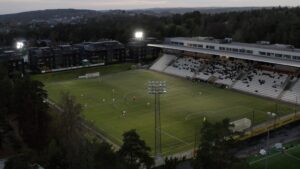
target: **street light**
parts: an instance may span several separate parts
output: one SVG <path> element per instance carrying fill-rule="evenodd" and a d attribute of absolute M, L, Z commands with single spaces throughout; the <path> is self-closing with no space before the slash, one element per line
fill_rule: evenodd
<path fill-rule="evenodd" d="M 155 137 L 155 160 L 157 165 L 163 165 L 164 163 L 164 161 L 162 157 L 161 156 L 161 149 L 162 151 L 161 142 L 161 128 L 160 109 L 160 96 L 161 94 L 165 94 L 167 92 L 166 87 L 166 82 L 164 81 L 149 81 L 148 84 L 148 93 L 155 96 Z"/>
<path fill-rule="evenodd" d="M 269 145 L 270 131 L 269 127 L 266 129 L 268 129 L 267 138 L 266 153 L 266 154 L 265 169 L 269 168 L 268 167 L 268 161 L 269 149 Z M 267 111 L 267 116 L 268 114 L 269 118 L 274 119 L 274 122 L 273 127 L 275 127 L 275 122 L 277 114 L 276 113 L 268 112 Z"/>
<path fill-rule="evenodd" d="M 294 118 L 296 119 L 297 110 L 298 104 L 298 97 L 296 93 L 295 96 L 295 101 L 294 114 Z"/>

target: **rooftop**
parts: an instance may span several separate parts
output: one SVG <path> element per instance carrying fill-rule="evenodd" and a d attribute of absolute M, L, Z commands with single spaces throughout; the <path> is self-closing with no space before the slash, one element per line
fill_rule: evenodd
<path fill-rule="evenodd" d="M 171 38 L 169 39 L 178 40 L 190 41 L 199 42 L 211 43 L 220 44 L 237 46 L 241 46 L 248 47 L 265 49 L 276 50 L 286 51 L 293 52 L 300 52 L 300 49 L 296 48 L 295 49 L 293 45 L 281 44 L 270 44 L 270 42 L 266 41 L 259 41 L 256 43 L 247 43 L 235 42 L 230 38 L 220 39 L 216 39 L 212 37 L 178 37 L 174 38 Z"/>

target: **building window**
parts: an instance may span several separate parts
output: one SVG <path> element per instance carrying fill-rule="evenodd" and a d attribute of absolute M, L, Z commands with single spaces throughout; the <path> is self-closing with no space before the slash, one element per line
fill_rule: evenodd
<path fill-rule="evenodd" d="M 246 53 L 249 54 L 253 54 L 253 51 L 251 50 L 246 50 Z"/>
<path fill-rule="evenodd" d="M 291 57 L 290 55 L 284 55 L 283 59 L 284 58 L 285 59 L 289 59 L 290 61 Z"/>
<path fill-rule="evenodd" d="M 220 50 L 225 51 L 225 48 L 223 47 L 219 47 Z"/>
<path fill-rule="evenodd" d="M 198 44 L 197 47 L 199 48 L 203 48 L 203 45 L 202 44 Z"/>
<path fill-rule="evenodd" d="M 209 49 L 215 49 L 215 46 L 213 46 L 207 45 L 206 48 Z"/>
<path fill-rule="evenodd" d="M 176 42 L 172 41 L 171 44 L 176 45 L 184 46 L 183 45 L 185 44 L 181 42 Z"/>
<path fill-rule="evenodd" d="M 266 54 L 266 52 L 263 52 L 259 51 L 259 55 L 261 55 L 265 56 Z"/>
<path fill-rule="evenodd" d="M 244 49 L 239 49 L 240 54 L 241 53 L 245 53 L 247 51 Z"/>
<path fill-rule="evenodd" d="M 235 48 L 232 48 L 233 53 L 234 52 L 238 52 L 239 50 Z"/>
<path fill-rule="evenodd" d="M 298 60 L 300 60 L 300 56 L 293 56 L 293 59 Z"/>

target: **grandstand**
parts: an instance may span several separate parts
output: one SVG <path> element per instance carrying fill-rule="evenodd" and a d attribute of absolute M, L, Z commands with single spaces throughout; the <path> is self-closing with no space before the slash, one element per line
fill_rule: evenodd
<path fill-rule="evenodd" d="M 293 79 L 294 85 L 288 90 L 284 91 L 283 96 L 282 94 L 281 100 L 291 102 L 296 102 L 294 101 L 298 102 L 300 97 L 300 79 L 294 78 Z"/>
<path fill-rule="evenodd" d="M 181 77 L 188 78 L 205 81 L 227 86 L 228 87 L 237 90 L 253 94 L 272 98 L 294 103 L 300 96 L 300 79 L 298 79 L 298 76 L 290 75 L 286 73 L 282 73 L 278 70 L 267 70 L 255 67 L 253 63 L 241 60 L 229 60 L 221 59 L 206 60 L 202 58 L 181 57 L 177 57 L 174 55 L 163 55 L 163 59 L 159 59 L 150 69 Z M 291 88 L 287 90 L 284 90 L 289 82 L 293 84 Z M 167 64 L 165 64 L 167 57 L 171 58 Z M 262 63 L 255 63 L 257 65 Z"/>
<path fill-rule="evenodd" d="M 179 58 L 172 64 L 167 67 L 164 72 L 171 74 L 180 76 L 185 77 L 193 78 L 195 74 L 203 65 L 203 61 L 199 59 L 195 59 L 190 57 L 185 57 L 187 58 Z"/>
<path fill-rule="evenodd" d="M 167 68 L 170 63 L 176 59 L 176 56 L 172 55 L 170 55 L 166 54 L 162 56 L 156 64 L 153 64 L 151 68 L 150 68 L 151 70 L 162 71 L 166 68 Z"/>
<path fill-rule="evenodd" d="M 299 60 L 300 50 L 291 48 L 279 48 L 278 45 L 272 45 L 248 44 L 249 48 L 247 50 L 247 44 L 227 42 L 227 43 L 214 40 L 215 39 L 206 39 L 202 40 L 190 38 L 175 38 L 173 42 L 171 38 L 171 44 L 159 45 L 151 45 L 149 46 L 162 48 L 164 53 L 162 57 L 156 61 L 150 69 L 181 77 L 222 85 L 232 89 L 252 94 L 271 98 L 298 104 L 298 98 L 300 98 L 300 77 L 299 72 L 300 62 Z M 235 48 L 226 48 L 219 45 L 234 45 Z M 201 43 L 201 45 L 190 45 L 193 43 Z M 259 56 L 259 59 L 253 58 L 263 54 L 266 54 L 263 56 Z M 238 49 L 237 44 L 244 48 L 242 49 Z M 196 53 L 193 57 L 188 53 Z M 201 54 L 201 56 L 197 56 L 196 52 Z M 283 54 L 286 51 L 289 55 Z M 225 51 L 230 49 L 230 52 Z M 262 51 L 267 49 L 267 52 Z"/>

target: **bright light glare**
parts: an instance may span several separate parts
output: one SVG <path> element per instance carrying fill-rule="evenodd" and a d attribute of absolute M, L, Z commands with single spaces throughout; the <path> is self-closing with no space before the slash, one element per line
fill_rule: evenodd
<path fill-rule="evenodd" d="M 140 31 L 136 32 L 135 33 L 135 38 L 138 39 L 143 39 L 144 35 L 144 33 Z"/>
<path fill-rule="evenodd" d="M 22 49 L 24 47 L 24 43 L 22 42 L 17 42 L 16 45 L 17 50 L 18 49 Z"/>

